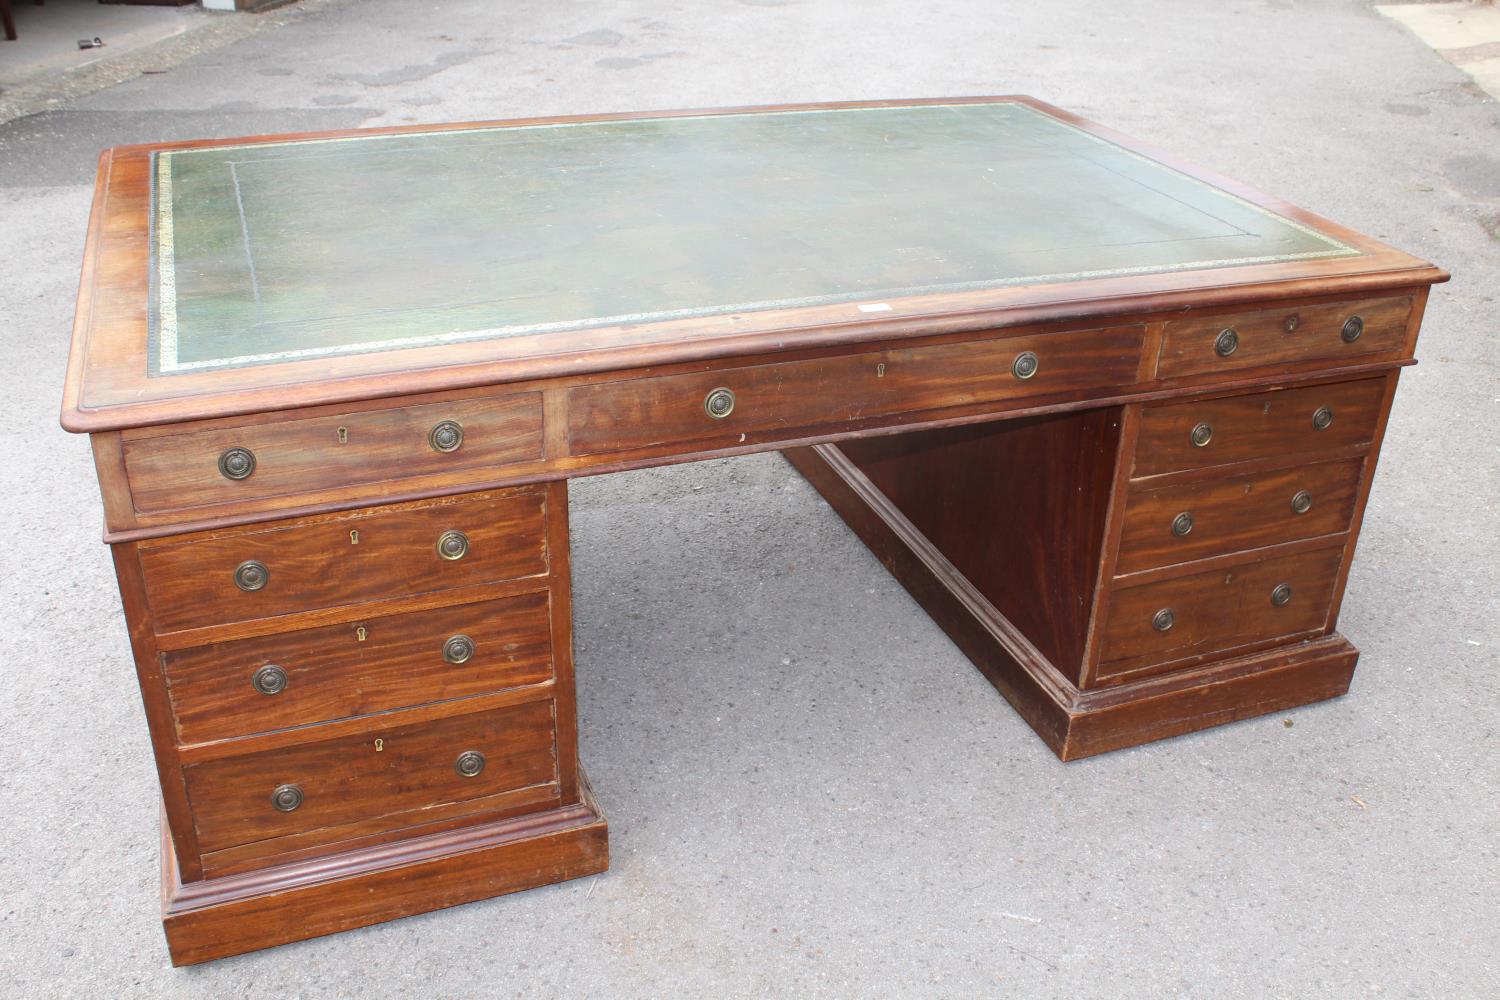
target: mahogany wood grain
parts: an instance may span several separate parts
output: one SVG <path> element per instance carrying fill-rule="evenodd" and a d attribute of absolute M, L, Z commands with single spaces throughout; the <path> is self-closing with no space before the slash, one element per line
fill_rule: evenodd
<path fill-rule="evenodd" d="M 310 740 L 330 740 L 362 736 L 373 725 L 385 724 L 398 714 L 402 725 L 415 726 L 446 720 L 458 716 L 475 716 L 523 704 L 552 701 L 555 687 L 552 680 L 482 693 L 461 699 L 431 702 L 371 715 L 350 717 L 291 728 L 275 729 L 246 736 L 202 743 L 186 744 L 179 747 L 179 760 L 185 766 L 300 747 Z"/>
<path fill-rule="evenodd" d="M 1142 407 L 1140 436 L 1133 460 L 1133 477 L 1141 478 L 1189 469 L 1268 459 L 1285 460 L 1288 455 L 1315 458 L 1324 453 L 1366 445 L 1374 438 L 1385 382 L 1378 378 Z M 1192 436 L 1194 429 L 1204 423 L 1212 429 L 1207 444 L 1195 445 Z M 1314 423 L 1314 414 L 1325 407 L 1332 413 L 1332 422 L 1321 429 Z"/>
<path fill-rule="evenodd" d="M 184 511 L 203 506 L 441 474 L 450 485 L 461 485 L 493 476 L 495 468 L 542 459 L 541 394 L 532 392 L 405 406 L 328 413 L 311 418 L 271 422 L 262 421 L 173 434 L 125 433 L 122 451 L 137 512 Z M 247 479 L 229 480 L 218 469 L 219 455 L 235 447 L 251 450 L 257 464 Z M 454 421 L 462 426 L 462 443 L 455 452 L 439 452 L 429 444 L 428 433 L 441 421 Z"/>
<path fill-rule="evenodd" d="M 574 666 L 568 485 L 565 479 L 547 485 L 547 542 L 551 556 L 549 619 L 553 666 L 558 773 L 558 780 L 564 804 L 581 801 L 582 771 L 579 762 L 575 675 Z"/>
<path fill-rule="evenodd" d="M 1246 311 L 1196 315 L 1166 322 L 1157 374 L 1163 378 L 1247 368 L 1314 359 L 1331 365 L 1362 355 L 1401 351 L 1405 345 L 1407 322 L 1414 306 L 1409 296 L 1317 304 L 1300 304 Z M 1215 350 L 1216 340 L 1223 330 L 1234 330 L 1239 344 L 1229 356 L 1222 356 Z M 1353 342 L 1345 342 L 1340 333 L 1346 321 L 1357 316 L 1363 321 L 1363 332 Z"/>
<path fill-rule="evenodd" d="M 720 113 L 1008 101 L 1023 104 L 1332 237 L 1359 251 L 1360 255 L 1149 275 L 1137 274 L 888 299 L 875 319 L 852 304 L 767 310 L 386 352 L 338 359 L 336 379 L 291 361 L 241 370 L 194 372 L 152 381 L 139 361 L 147 355 L 150 158 L 152 151 L 286 140 L 286 136 L 120 147 L 102 155 L 64 394 L 62 421 L 70 431 L 95 431 L 364 399 L 795 349 L 1092 316 L 1116 318 L 1128 308 L 1166 310 L 1303 295 L 1368 293 L 1447 280 L 1445 271 L 1235 181 L 1029 97 L 1004 96 L 713 109 Z M 492 126 L 704 114 L 700 110 L 477 123 Z M 298 135 L 299 139 L 358 134 L 405 134 L 475 127 L 473 123 Z"/>
<path fill-rule="evenodd" d="M 422 593 L 546 573 L 549 558 L 544 533 L 544 493 L 533 488 L 366 509 L 346 514 L 320 516 L 243 529 L 233 529 L 145 542 L 138 549 L 157 629 L 164 632 L 285 615 L 294 611 L 356 604 L 394 593 Z M 262 562 L 270 575 L 262 589 L 246 593 L 235 582 L 236 567 L 249 560 Z M 437 540 L 448 530 L 459 530 L 468 538 L 469 551 L 457 560 L 438 555 Z"/>
<path fill-rule="evenodd" d="M 482 482 L 448 485 L 441 476 L 428 476 L 253 500 L 229 502 L 185 511 L 142 513 L 131 508 L 128 490 L 104 489 L 107 542 L 116 543 L 329 512 L 551 481 L 890 434 L 904 429 L 925 430 L 1126 404 L 1181 400 L 1209 392 L 1220 394 L 1381 375 L 1416 362 L 1408 357 L 1329 368 L 1311 364 L 1288 365 L 1271 375 L 1262 370 L 1222 377 L 1198 376 L 1124 387 L 1116 391 L 1085 390 L 955 406 L 939 411 L 862 418 L 789 431 L 780 436 L 689 445 L 664 444 L 628 452 L 580 456 L 567 455 L 567 432 L 563 383 L 549 383 L 543 397 L 553 399 L 546 419 L 553 422 L 544 434 L 550 442 L 547 460 L 495 468 Z M 650 378 L 668 371 L 697 372 L 743 366 L 723 364 L 715 366 L 690 365 L 628 373 Z M 592 376 L 566 381 L 565 385 L 593 385 L 608 379 Z M 242 423 L 242 416 L 202 422 L 209 425 Z M 837 351 L 799 352 L 801 357 L 834 357 Z M 475 389 L 442 395 L 458 398 Z M 492 394 L 493 386 L 478 393 Z"/>
<path fill-rule="evenodd" d="M 546 591 L 503 600 L 411 612 L 164 653 L 163 661 L 180 743 L 198 743 L 379 712 L 430 702 L 464 698 L 484 692 L 545 681 L 552 677 L 549 603 Z M 262 694 L 250 681 L 266 665 L 278 666 L 285 673 L 285 687 L 273 694 Z M 444 659 L 444 643 L 460 634 L 472 641 L 473 654 L 466 662 L 455 664 Z"/>
<path fill-rule="evenodd" d="M 1232 470 L 1215 479 L 1130 487 L 1116 572 L 1122 574 L 1295 540 L 1346 531 L 1351 523 L 1364 460 L 1303 465 L 1247 475 L 1231 475 Z M 1184 512 L 1192 517 L 1192 528 L 1185 536 L 1174 535 L 1173 522 Z M 1305 490 L 1311 496 L 1311 508 L 1300 514 L 1293 511 L 1293 496 Z"/>
<path fill-rule="evenodd" d="M 363 735 L 320 741 L 313 731 L 299 747 L 192 765 L 185 772 L 201 850 L 206 853 L 316 830 L 324 843 L 340 839 L 340 827 L 487 796 L 556 780 L 553 706 L 545 700 L 474 715 L 461 715 L 431 723 L 404 726 L 399 713 L 375 720 Z M 281 812 L 272 805 L 272 792 L 284 783 L 299 786 L 305 799 L 294 811 Z M 486 757 L 484 769 L 474 777 L 459 775 L 454 764 L 459 755 L 473 749 Z"/>
<path fill-rule="evenodd" d="M 1119 553 L 1119 541 L 1122 534 L 1130 468 L 1139 436 L 1141 421 L 1141 405 L 1127 405 L 1120 408 L 1118 440 L 1112 462 L 1112 473 L 1105 513 L 1100 557 L 1094 575 L 1094 597 L 1088 623 L 1088 629 L 1077 687 L 1085 690 L 1095 686 L 1100 653 L 1101 623 L 1106 620 L 1115 588 L 1113 584 Z"/>
<path fill-rule="evenodd" d="M 1119 426 L 1118 410 L 1103 410 L 853 441 L 839 450 L 986 599 L 1015 624 L 1050 662 L 1076 683 L 1088 629 Z"/>
<path fill-rule="evenodd" d="M 188 965 L 306 939 L 604 871 L 608 866 L 607 826 L 586 786 L 581 803 L 539 813 L 494 821 L 238 875 L 189 884 L 181 883 L 171 850 L 162 850 L 163 922 L 174 965 Z"/>
<path fill-rule="evenodd" d="M 1374 438 L 1369 448 L 1357 494 L 1348 541 L 1346 545 L 1344 559 L 1340 567 L 1335 587 L 1329 621 L 1330 628 L 1336 627 L 1354 557 L 1355 549 L 1363 522 L 1364 514 L 1371 496 L 1375 473 L 1382 443 L 1388 428 L 1390 415 L 1398 382 L 1399 372 L 1393 371 L 1384 378 L 1385 392 L 1382 400 Z"/>
<path fill-rule="evenodd" d="M 1410 365 L 1429 284 L 1448 279 L 1438 267 L 1029 98 L 973 98 L 1017 101 L 1284 216 L 1359 251 L 1348 256 L 917 295 L 885 301 L 771 309 L 154 377 L 148 374 L 150 156 L 158 148 L 203 148 L 237 140 L 119 148 L 101 155 L 62 405 L 64 427 L 90 432 L 164 803 L 164 919 L 174 963 L 201 961 L 603 870 L 607 831 L 578 765 L 566 478 L 786 447 L 797 466 L 1062 759 L 1075 759 L 1344 693 L 1358 653 L 1333 631 L 1400 366 Z M 477 608 L 489 608 L 471 673 L 456 675 L 423 652 Z M 256 695 L 245 674 L 271 655 L 294 666 L 291 688 L 276 697 Z M 256 474 L 236 484 L 218 476 L 217 455 L 235 444 L 257 452 Z M 449 456 L 431 451 L 425 434 L 439 418 L 465 424 L 465 448 Z M 231 581 L 235 565 L 254 557 L 271 568 L 266 589 L 244 594 Z M 468 534 L 472 551 L 456 564 L 437 559 L 436 536 L 451 527 Z M 280 782 L 301 783 L 308 799 L 295 813 L 276 813 L 268 797 Z M 727 420 L 708 418 L 703 396 L 722 385 L 738 395 Z M 1173 600 L 1173 632 L 1140 634 L 1140 617 Z M 481 778 L 460 779 L 453 758 L 468 748 L 488 754 Z M 1009 368 L 1022 349 L 1039 354 L 1038 376 L 1021 382 Z M 1194 450 L 1185 435 L 1204 418 L 1216 426 L 1209 448 Z M 1240 343 L 1226 359 L 1213 352 L 1213 339 L 1231 325 Z M 498 641 L 508 656 L 481 679 L 482 655 Z M 1192 508 L 1194 532 L 1173 539 L 1170 519 Z M 1286 607 L 1269 606 L 1269 588 L 1286 581 L 1294 592 Z M 1308 430 L 1317 405 L 1335 410 L 1328 430 Z M 1290 514 L 1295 489 L 1313 492 L 1309 514 Z M 1338 331 L 1356 312 L 1365 326 L 1352 345 Z M 461 123 L 351 133 L 446 131 Z"/>
<path fill-rule="evenodd" d="M 1182 658 L 1232 648 L 1258 641 L 1320 633 L 1326 628 L 1337 572 L 1343 552 L 1342 537 L 1334 547 L 1307 554 L 1256 561 L 1116 591 L 1101 639 L 1100 679 L 1116 677 L 1144 668 L 1158 669 Z M 1168 609 L 1174 618 L 1171 628 L 1163 632 L 1152 623 L 1155 615 Z M 1272 592 L 1280 585 L 1290 586 L 1290 600 L 1280 607 L 1273 603 Z"/>
<path fill-rule="evenodd" d="M 1073 760 L 1173 737 L 1337 697 L 1347 693 L 1359 653 L 1344 637 L 1334 634 L 1324 638 L 1251 653 L 1189 671 L 1178 671 L 1128 684 L 1109 686 L 1084 693 L 1075 701 L 1068 738 L 1058 755 L 1064 760 Z"/>
<path fill-rule="evenodd" d="M 171 705 L 167 692 L 135 543 L 110 546 L 138 684 L 151 741 L 152 751 L 162 797 L 164 826 L 171 838 L 170 848 L 181 860 L 180 870 L 183 878 L 192 881 L 202 877 L 195 831 L 174 730 Z"/>
<path fill-rule="evenodd" d="M 226 876 L 369 847 L 514 816 L 558 808 L 562 801 L 556 782 L 549 781 L 473 798 L 467 798 L 394 814 L 376 814 L 333 828 L 317 828 L 268 840 L 256 841 L 202 854 L 204 880 L 215 880 Z"/>
<path fill-rule="evenodd" d="M 784 437 L 794 429 L 973 404 L 1132 384 L 1135 380 L 1144 330 L 1139 326 L 1121 327 L 883 351 L 821 360 L 778 364 L 584 386 L 568 392 L 570 449 L 578 456 L 671 445 L 744 443 Z M 706 396 L 720 386 L 735 393 L 734 410 L 719 420 L 705 412 Z M 1034 352 L 1039 366 L 1029 380 L 1016 377 L 1011 368 L 1021 353 Z"/>
<path fill-rule="evenodd" d="M 965 579 L 833 445 L 790 451 L 786 455 L 1062 761 L 1070 761 L 1342 695 L 1347 690 L 1358 653 L 1339 635 L 1281 646 L 1133 682 L 1080 691 Z"/>

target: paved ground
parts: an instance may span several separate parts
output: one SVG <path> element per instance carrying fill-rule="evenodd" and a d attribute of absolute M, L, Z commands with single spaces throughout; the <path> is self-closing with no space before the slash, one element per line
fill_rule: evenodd
<path fill-rule="evenodd" d="M 920 996 L 1119 997 L 1493 997 L 1500 994 L 1499 514 L 1500 385 L 1494 364 L 1500 241 L 1500 147 L 1496 105 L 1408 32 L 1359 2 L 1115 3 L 577 2 L 310 0 L 244 39 L 0 128 L 0 309 L 7 418 L 0 429 L 0 488 L 8 531 L 0 556 L 0 832 L 0 994 L 10 997 Z M 1436 291 L 1416 368 L 1404 377 L 1340 626 L 1364 651 L 1352 694 L 1339 701 L 1063 767 L 776 455 L 583 481 L 574 486 L 582 750 L 612 825 L 613 868 L 604 876 L 188 970 L 169 969 L 157 923 L 155 787 L 85 441 L 62 434 L 55 421 L 95 150 L 116 142 L 414 121 L 798 100 L 1030 92 L 1235 174 L 1451 268 L 1456 279 Z"/>

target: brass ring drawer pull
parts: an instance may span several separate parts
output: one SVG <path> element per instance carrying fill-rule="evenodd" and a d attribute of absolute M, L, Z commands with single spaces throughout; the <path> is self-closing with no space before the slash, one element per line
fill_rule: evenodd
<path fill-rule="evenodd" d="M 451 561 L 462 559 L 469 552 L 469 540 L 463 532 L 456 530 L 446 530 L 438 539 L 436 549 L 441 558 Z"/>
<path fill-rule="evenodd" d="M 1190 435 L 1191 444 L 1195 447 L 1202 448 L 1209 444 L 1213 436 L 1213 426 L 1206 422 L 1199 422 L 1192 429 Z"/>
<path fill-rule="evenodd" d="M 286 689 L 289 680 L 287 672 L 280 666 L 273 664 L 266 664 L 254 672 L 251 681 L 253 688 L 263 695 L 272 696 L 279 694 Z"/>
<path fill-rule="evenodd" d="M 462 446 L 464 438 L 463 428 L 458 422 L 450 420 L 444 420 L 433 426 L 428 436 L 430 447 L 434 450 L 441 453 L 451 453 L 456 451 Z"/>
<path fill-rule="evenodd" d="M 232 447 L 223 452 L 218 460 L 218 467 L 220 472 L 225 478 L 236 481 L 243 480 L 252 475 L 256 467 L 256 460 L 254 454 L 248 449 L 241 447 Z"/>
<path fill-rule="evenodd" d="M 1171 630 L 1175 624 L 1175 612 L 1170 608 L 1162 608 L 1155 613 L 1151 622 L 1154 629 L 1163 633 Z"/>
<path fill-rule="evenodd" d="M 736 397 L 733 391 L 725 387 L 719 387 L 710 391 L 705 398 L 704 409 L 708 416 L 714 419 L 723 419 L 727 417 L 733 412 L 736 402 Z"/>
<path fill-rule="evenodd" d="M 269 579 L 269 570 L 264 564 L 256 560 L 246 560 L 237 566 L 234 572 L 234 582 L 239 589 L 246 592 L 255 592 L 265 587 Z"/>
<path fill-rule="evenodd" d="M 454 766 L 456 772 L 462 777 L 469 778 L 478 776 L 484 769 L 486 765 L 486 758 L 480 751 L 469 750 L 462 753 L 456 758 Z"/>
<path fill-rule="evenodd" d="M 1194 525 L 1194 520 L 1193 515 L 1189 512 L 1184 511 L 1175 516 L 1171 524 L 1171 530 L 1173 535 L 1177 537 L 1184 537 L 1192 532 Z"/>
<path fill-rule="evenodd" d="M 303 804 L 304 794 L 301 788 L 294 784 L 282 784 L 273 791 L 271 801 L 275 809 L 281 812 L 288 813 L 295 811 Z"/>
<path fill-rule="evenodd" d="M 1015 358 L 1012 367 L 1012 373 L 1017 379 L 1027 380 L 1035 376 L 1039 369 L 1039 360 L 1037 355 L 1030 351 L 1024 351 Z"/>
<path fill-rule="evenodd" d="M 1290 585 L 1286 583 L 1282 583 L 1273 588 L 1270 599 L 1273 606 L 1280 607 L 1287 605 L 1290 601 L 1292 597 L 1292 589 Z"/>
<path fill-rule="evenodd" d="M 1330 407 L 1326 406 L 1321 406 L 1312 414 L 1312 425 L 1314 429 L 1319 431 L 1327 429 L 1332 424 L 1334 415 Z"/>
<path fill-rule="evenodd" d="M 1232 328 L 1225 328 L 1219 332 L 1214 341 L 1214 351 L 1221 357 L 1226 358 L 1235 353 L 1239 345 L 1239 338 L 1237 332 Z"/>
<path fill-rule="evenodd" d="M 1311 495 L 1307 490 L 1300 490 L 1295 493 L 1291 499 L 1290 505 L 1293 513 L 1299 515 L 1307 513 L 1311 508 L 1313 503 Z"/>
<path fill-rule="evenodd" d="M 1341 329 L 1341 339 L 1346 343 L 1352 343 L 1358 340 L 1362 334 L 1364 327 L 1362 317 L 1355 315 L 1347 319 Z"/>
<path fill-rule="evenodd" d="M 443 646 L 443 657 L 446 662 L 456 665 L 465 663 L 475 654 L 475 644 L 469 636 L 461 634 L 456 634 L 447 639 Z"/>

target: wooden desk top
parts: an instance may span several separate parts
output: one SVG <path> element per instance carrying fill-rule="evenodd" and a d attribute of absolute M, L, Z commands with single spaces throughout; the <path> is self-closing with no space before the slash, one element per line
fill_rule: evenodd
<path fill-rule="evenodd" d="M 1246 298 L 1376 289 L 1445 279 L 1435 267 L 1223 178 L 1211 176 L 1027 97 L 802 106 L 423 127 L 114 148 L 102 154 L 62 416 L 67 429 L 90 431 L 433 390 L 1022 323 Z"/>

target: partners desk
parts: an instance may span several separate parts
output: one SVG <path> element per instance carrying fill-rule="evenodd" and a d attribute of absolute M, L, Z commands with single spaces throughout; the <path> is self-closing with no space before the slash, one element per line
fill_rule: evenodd
<path fill-rule="evenodd" d="M 1358 653 L 1334 628 L 1400 367 L 1409 364 L 1435 266 L 1028 98 L 982 98 L 548 119 L 121 147 L 101 155 L 62 413 L 65 428 L 89 434 L 163 798 L 163 917 L 173 962 L 193 963 L 605 870 L 607 831 L 578 760 L 571 626 L 567 479 L 576 476 L 781 448 L 1057 754 L 1068 761 L 1345 693 Z"/>

